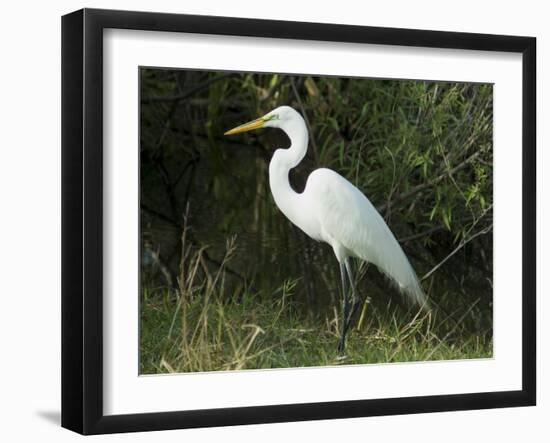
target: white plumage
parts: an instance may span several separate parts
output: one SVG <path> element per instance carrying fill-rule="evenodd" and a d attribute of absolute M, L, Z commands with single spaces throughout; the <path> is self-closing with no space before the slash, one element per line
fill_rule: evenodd
<path fill-rule="evenodd" d="M 415 273 L 402 249 L 384 220 L 364 194 L 342 176 L 332 170 L 324 168 L 317 169 L 309 175 L 304 191 L 300 193 L 295 192 L 290 185 L 288 177 L 290 169 L 296 167 L 307 153 L 308 135 L 306 124 L 300 114 L 290 107 L 281 106 L 262 117 L 225 133 L 229 135 L 263 127 L 273 127 L 282 129 L 290 138 L 291 144 L 289 148 L 276 150 L 269 165 L 269 175 L 270 187 L 276 204 L 289 220 L 313 239 L 326 242 L 332 247 L 340 266 L 342 277 L 344 307 L 343 311 L 342 334 L 338 349 L 343 352 L 345 341 L 345 336 L 353 315 L 362 300 L 355 295 L 355 285 L 347 257 L 355 257 L 371 263 L 387 276 L 413 301 L 423 307 L 427 307 L 426 298 Z M 346 274 L 351 285 L 353 296 L 353 307 L 349 303 L 349 299 L 346 293 Z"/>
<path fill-rule="evenodd" d="M 343 177 L 330 169 L 321 168 L 316 170 L 309 176 L 306 188 L 303 194 L 304 198 L 317 200 L 317 212 L 320 222 L 322 240 L 331 245 L 339 262 L 343 261 L 348 256 L 356 257 L 373 264 L 382 272 L 395 282 L 398 287 L 416 303 L 422 306 L 425 302 L 425 296 L 419 284 L 417 277 L 401 247 L 386 223 L 369 200 L 359 190 Z"/>

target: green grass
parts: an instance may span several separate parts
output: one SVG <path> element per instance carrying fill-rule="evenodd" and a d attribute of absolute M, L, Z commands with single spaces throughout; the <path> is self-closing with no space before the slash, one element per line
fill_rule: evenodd
<path fill-rule="evenodd" d="M 486 334 L 473 335 L 462 322 L 471 311 L 464 312 L 461 318 L 453 320 L 437 311 L 428 312 L 406 312 L 402 307 L 391 305 L 374 307 L 370 302 L 365 303 L 348 335 L 345 356 L 337 355 L 337 345 L 340 335 L 340 308 L 333 305 L 314 315 L 311 309 L 295 296 L 296 286 L 303 282 L 288 280 L 270 293 L 258 293 L 245 288 L 231 289 L 226 280 L 226 265 L 236 254 L 235 238 L 226 243 L 226 255 L 215 272 L 205 266 L 203 258 L 204 249 L 191 253 L 186 246 L 186 228 L 182 240 L 182 258 L 178 280 L 179 289 L 152 289 L 144 285 L 140 307 L 140 373 L 145 374 L 316 366 L 484 358 L 492 357 L 492 339 Z"/>
<path fill-rule="evenodd" d="M 141 305 L 141 374 L 182 372 L 232 370 L 397 362 L 483 358 L 492 357 L 492 340 L 477 336 L 462 336 L 451 329 L 442 337 L 435 332 L 438 322 L 431 313 L 420 316 L 409 315 L 409 319 L 396 308 L 391 312 L 376 312 L 367 304 L 356 325 L 348 336 L 345 358 L 339 357 L 336 351 L 339 334 L 339 311 L 335 308 L 331 314 L 314 317 L 300 314 L 299 306 L 292 298 L 292 285 L 284 285 L 280 298 L 267 301 L 257 295 L 247 294 L 239 302 L 225 301 L 213 294 L 197 293 L 189 298 L 168 290 L 147 291 Z"/>

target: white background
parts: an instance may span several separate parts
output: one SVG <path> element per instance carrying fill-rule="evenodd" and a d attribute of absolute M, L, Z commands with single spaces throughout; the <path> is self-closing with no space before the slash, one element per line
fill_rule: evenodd
<path fill-rule="evenodd" d="M 545 134 L 543 123 L 548 121 L 549 92 L 542 89 L 542 77 L 549 72 L 550 36 L 544 2 L 529 1 L 484 3 L 466 0 L 445 5 L 441 1 L 359 2 L 302 2 L 279 0 L 246 2 L 242 0 L 174 3 L 162 0 L 150 2 L 140 0 L 103 2 L 91 0 L 85 3 L 64 1 L 6 3 L 2 9 L 0 87 L 0 135 L 2 154 L 0 161 L 1 216 L 0 221 L 0 269 L 2 278 L 0 320 L 0 438 L 5 441 L 72 441 L 84 438 L 59 427 L 60 385 L 60 15 L 83 6 L 325 22 L 538 36 L 538 147 L 541 154 Z M 548 234 L 539 228 L 539 407 L 325 421 L 120 435 L 96 437 L 94 441 L 236 441 L 333 441 L 347 438 L 376 441 L 438 442 L 490 441 L 549 441 L 550 385 L 547 381 L 550 368 L 548 345 L 550 326 L 543 324 L 549 304 L 542 295 L 550 290 L 547 270 L 545 280 L 541 271 L 548 268 Z M 548 180 L 543 177 L 543 169 L 550 173 L 547 159 L 539 155 L 539 227 L 548 224 L 548 197 L 544 207 L 542 196 L 548 196 Z"/>

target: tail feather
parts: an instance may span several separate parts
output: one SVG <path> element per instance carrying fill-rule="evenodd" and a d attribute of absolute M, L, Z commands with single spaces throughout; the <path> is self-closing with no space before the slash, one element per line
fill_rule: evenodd
<path fill-rule="evenodd" d="M 391 246 L 378 251 L 379 253 L 367 258 L 374 263 L 383 274 L 384 274 L 397 286 L 401 293 L 405 294 L 411 302 L 426 310 L 430 309 L 429 302 L 416 274 L 409 261 L 398 242 L 388 228 L 386 232 L 386 244 Z"/>
<path fill-rule="evenodd" d="M 418 279 L 411 266 L 410 270 L 412 274 L 409 278 L 409 284 L 406 286 L 400 286 L 400 290 L 406 294 L 414 303 L 425 310 L 430 310 L 429 302 L 425 293 L 422 288 Z"/>
<path fill-rule="evenodd" d="M 416 275 L 411 267 L 407 276 L 390 274 L 381 269 L 382 272 L 392 281 L 402 294 L 408 297 L 409 301 L 420 307 L 424 310 L 429 311 L 430 307 L 427 297 L 420 284 Z"/>

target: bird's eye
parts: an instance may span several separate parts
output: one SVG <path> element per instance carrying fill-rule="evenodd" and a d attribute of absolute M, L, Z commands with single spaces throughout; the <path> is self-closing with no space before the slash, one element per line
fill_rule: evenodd
<path fill-rule="evenodd" d="M 273 114 L 267 117 L 269 118 L 265 119 L 268 121 L 274 120 L 278 120 L 279 118 L 278 114 Z"/>

